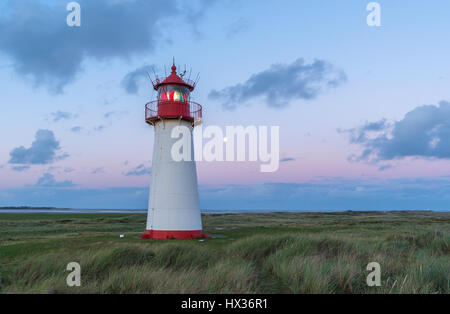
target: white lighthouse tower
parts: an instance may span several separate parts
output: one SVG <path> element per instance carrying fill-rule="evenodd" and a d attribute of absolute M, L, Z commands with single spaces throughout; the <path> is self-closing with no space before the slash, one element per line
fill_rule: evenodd
<path fill-rule="evenodd" d="M 173 64 L 171 74 L 162 81 L 157 78 L 153 85 L 157 93 L 157 100 L 146 104 L 146 122 L 155 128 L 155 136 L 152 166 L 152 182 L 150 193 L 146 231 L 140 238 L 147 239 L 187 239 L 205 237 L 202 231 L 201 215 L 199 205 L 197 175 L 193 149 L 191 149 L 191 161 L 174 161 L 171 154 L 172 145 L 178 140 L 171 137 L 173 129 L 178 126 L 184 126 L 190 129 L 191 145 L 193 141 L 192 134 L 193 128 L 201 122 L 202 114 L 202 106 L 189 100 L 190 94 L 195 88 L 196 82 L 180 77 L 177 73 L 177 68 Z"/>

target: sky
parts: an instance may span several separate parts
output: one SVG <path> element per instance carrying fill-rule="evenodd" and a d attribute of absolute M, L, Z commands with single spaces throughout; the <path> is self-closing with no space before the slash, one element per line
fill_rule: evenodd
<path fill-rule="evenodd" d="M 207 210 L 450 210 L 450 40 L 450 3 L 442 1 L 377 1 L 381 9 L 381 26 L 368 26 L 367 0 L 332 1 L 266 0 L 167 0 L 80 0 L 81 27 L 69 27 L 66 22 L 68 0 L 5 0 L 0 5 L 0 206 L 46 206 L 79 208 L 142 209 L 147 207 L 151 174 L 154 129 L 144 122 L 144 105 L 156 97 L 146 73 L 154 67 L 161 76 L 171 67 L 173 56 L 179 69 L 192 68 L 201 78 L 191 97 L 203 106 L 203 126 L 280 126 L 280 166 L 277 172 L 261 173 L 259 162 L 197 162 L 201 208 Z"/>

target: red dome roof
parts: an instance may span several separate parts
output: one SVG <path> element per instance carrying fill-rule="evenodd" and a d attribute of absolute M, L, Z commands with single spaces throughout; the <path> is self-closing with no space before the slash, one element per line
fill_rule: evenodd
<path fill-rule="evenodd" d="M 170 75 L 167 77 L 161 82 L 157 81 L 155 85 L 154 84 L 154 89 L 157 90 L 162 86 L 169 85 L 175 85 L 187 87 L 189 90 L 193 91 L 195 87 L 195 83 L 189 80 L 185 81 L 176 73 L 176 69 L 177 69 L 175 65 L 174 64 L 171 68 L 172 71 Z"/>

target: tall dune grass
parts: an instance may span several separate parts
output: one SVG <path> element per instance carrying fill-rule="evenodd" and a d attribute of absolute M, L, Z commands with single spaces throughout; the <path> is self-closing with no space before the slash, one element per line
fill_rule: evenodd
<path fill-rule="evenodd" d="M 42 233 L 33 241 L 27 235 L 23 238 L 12 228 L 21 224 L 15 220 L 9 221 L 10 229 L 2 229 L 9 238 L 9 245 L 1 247 L 1 272 L 0 288 L 2 293 L 223 293 L 450 293 L 450 232 L 448 215 L 438 218 L 431 215 L 429 224 L 419 213 L 420 219 L 412 220 L 411 216 L 394 215 L 390 221 L 383 215 L 314 215 L 271 214 L 267 216 L 258 215 L 246 224 L 239 220 L 240 215 L 206 218 L 205 229 L 214 232 L 219 225 L 223 237 L 201 241 L 196 240 L 180 241 L 144 241 L 137 238 L 137 233 L 128 232 L 125 240 L 119 240 L 116 234 L 111 232 L 111 219 L 125 227 L 138 225 L 146 218 L 107 217 L 102 220 L 85 217 L 79 220 L 65 218 L 63 222 L 46 217 L 45 221 L 27 221 L 24 228 L 31 229 L 48 228 L 52 225 L 64 230 L 63 226 L 69 226 L 66 233 Z M 367 287 L 366 280 L 368 273 L 366 267 L 369 262 L 377 262 L 381 264 L 382 287 Z M 74 261 L 81 264 L 81 287 L 70 287 L 66 286 L 67 264 Z M 73 225 L 79 226 L 80 234 L 74 235 Z"/>

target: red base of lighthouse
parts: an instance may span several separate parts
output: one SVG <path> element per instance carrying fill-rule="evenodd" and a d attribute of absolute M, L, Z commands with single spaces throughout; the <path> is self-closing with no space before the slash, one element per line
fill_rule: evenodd
<path fill-rule="evenodd" d="M 202 234 L 202 230 L 186 231 L 173 231 L 153 230 L 147 230 L 144 234 L 140 236 L 143 239 L 189 239 L 204 238 L 208 238 L 210 237 L 203 233 Z"/>

